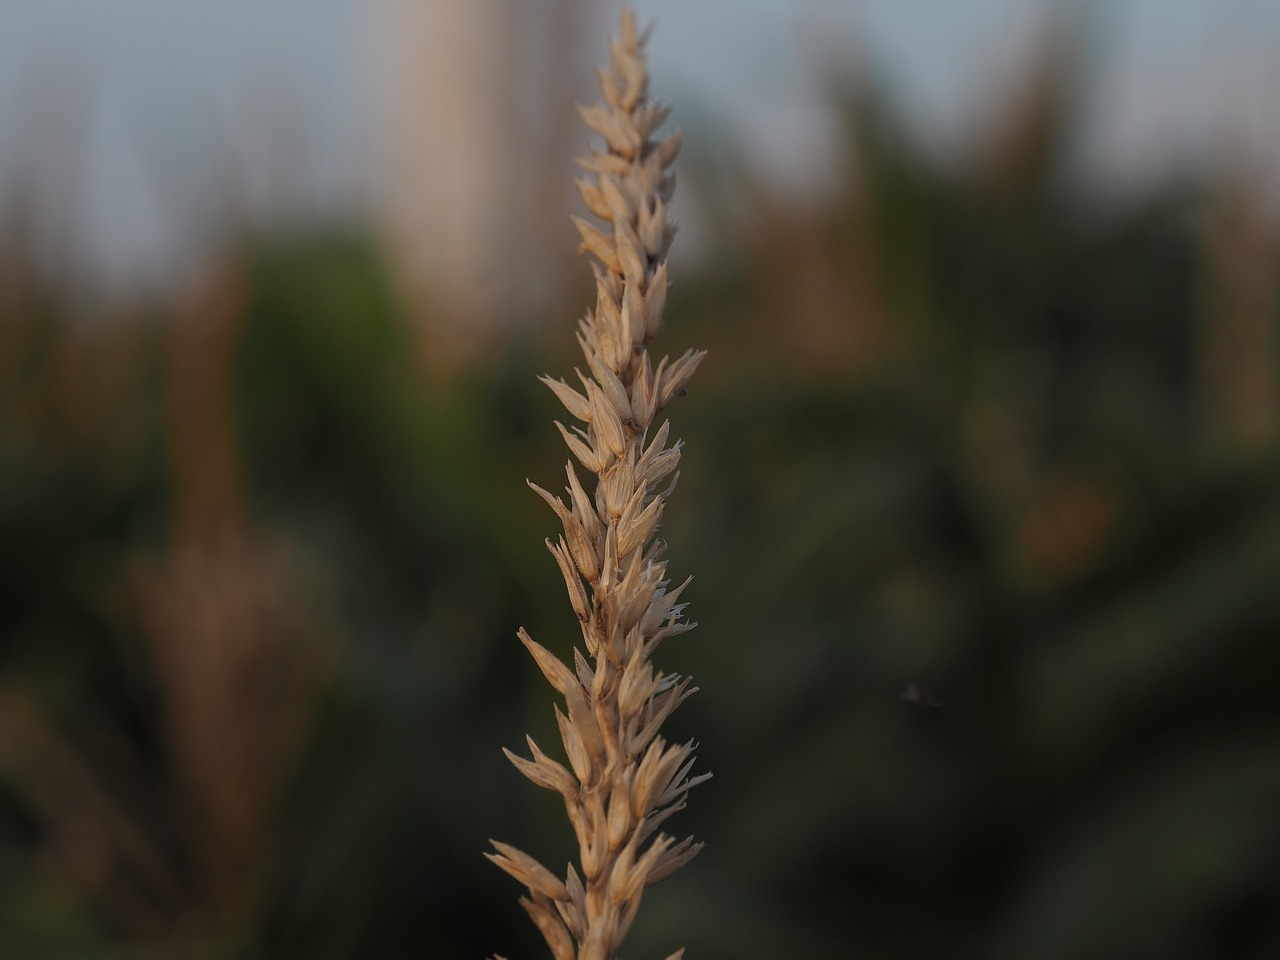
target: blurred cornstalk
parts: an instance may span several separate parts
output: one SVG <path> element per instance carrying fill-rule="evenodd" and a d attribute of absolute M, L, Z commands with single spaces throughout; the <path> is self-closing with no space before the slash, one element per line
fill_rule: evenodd
<path fill-rule="evenodd" d="M 234 362 L 244 319 L 245 276 L 236 262 L 220 263 L 157 315 L 134 313 L 89 316 L 64 301 L 63 283 L 38 274 L 20 233 L 10 230 L 3 252 L 4 360 L 0 389 L 6 608 L 0 680 L 0 776 L 39 825 L 40 840 L 30 870 L 97 912 L 118 936 L 146 941 L 235 941 L 256 917 L 284 788 L 298 764 L 327 668 L 319 639 L 326 631 L 290 592 L 296 560 L 256 529 L 244 511 L 232 391 Z M 169 462 L 164 491 L 144 485 L 158 439 Z"/>

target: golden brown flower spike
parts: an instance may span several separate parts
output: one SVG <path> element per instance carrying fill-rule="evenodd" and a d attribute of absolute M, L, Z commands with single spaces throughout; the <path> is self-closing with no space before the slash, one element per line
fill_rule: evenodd
<path fill-rule="evenodd" d="M 597 303 L 577 331 L 588 371 L 576 371 L 581 391 L 561 380 L 542 377 L 580 426 L 556 424 L 575 459 L 597 479 L 594 497 L 588 497 L 570 460 L 566 501 L 530 483 L 558 515 L 565 532 L 547 545 L 562 572 L 587 653 L 575 648 L 572 670 L 521 629 L 519 637 L 566 706 L 555 710 L 569 768 L 549 757 L 528 737 L 532 760 L 505 752 L 527 779 L 561 794 L 579 844 L 581 875 L 571 863 L 563 882 L 526 853 L 496 841 L 489 859 L 529 888 L 521 903 L 544 935 L 556 960 L 612 960 L 635 917 L 644 887 L 668 876 L 693 857 L 703 845 L 655 832 L 668 817 L 684 807 L 688 790 L 711 775 L 691 776 L 694 744 L 670 744 L 659 735 L 660 724 L 696 689 L 687 677 L 656 672 L 649 658 L 664 639 L 692 629 L 678 600 L 688 581 L 672 590 L 666 576 L 665 543 L 655 538 L 667 497 L 675 487 L 682 443 L 668 442 L 668 422 L 651 429 L 658 415 L 686 386 L 705 353 L 691 350 L 673 362 L 664 356 L 655 366 L 646 347 L 662 325 L 667 286 L 666 254 L 676 228 L 667 218 L 680 135 L 651 139 L 670 109 L 649 101 L 643 44 L 630 11 L 624 9 L 619 36 L 610 42 L 612 67 L 598 71 L 603 104 L 580 109 L 585 124 L 604 139 L 604 149 L 578 161 L 589 175 L 577 184 L 584 203 L 605 228 L 574 218 L 582 240 L 580 250 L 596 258 Z"/>

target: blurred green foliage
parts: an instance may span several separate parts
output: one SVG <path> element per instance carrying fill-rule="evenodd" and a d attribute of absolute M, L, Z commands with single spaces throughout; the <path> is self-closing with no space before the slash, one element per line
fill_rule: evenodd
<path fill-rule="evenodd" d="M 844 189 L 819 213 L 792 209 L 759 185 L 691 164 L 683 190 L 739 192 L 716 224 L 720 257 L 675 287 L 662 349 L 711 348 L 690 396 L 670 411 L 687 455 L 665 526 L 674 574 L 695 574 L 692 611 L 704 626 L 659 657 L 703 688 L 671 723 L 715 774 L 672 826 L 708 841 L 698 861 L 648 894 L 628 955 L 660 956 L 685 943 L 691 957 L 1264 958 L 1280 956 L 1280 385 L 1280 232 L 1248 184 L 1173 183 L 1117 209 L 1097 202 L 1066 171 L 1071 117 L 1051 72 L 974 164 L 936 167 L 903 134 L 882 97 L 849 98 L 845 109 L 853 163 Z M 421 326 L 397 300 L 377 249 L 357 230 L 243 244 L 176 301 L 84 323 L 10 232 L 0 322 L 0 956 L 20 958 L 281 958 L 542 956 L 545 949 L 515 902 L 518 890 L 480 857 L 492 835 L 558 864 L 572 855 L 562 811 L 508 767 L 498 748 L 555 739 L 549 692 L 513 638 L 517 624 L 566 655 L 575 624 L 541 540 L 555 525 L 522 478 L 553 486 L 565 459 L 537 373 L 572 368 L 571 320 L 543 347 L 518 339 L 483 363 L 446 373 L 422 359 Z"/>

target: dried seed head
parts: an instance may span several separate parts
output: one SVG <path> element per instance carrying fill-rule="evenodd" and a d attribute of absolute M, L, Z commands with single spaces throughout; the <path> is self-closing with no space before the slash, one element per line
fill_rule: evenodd
<path fill-rule="evenodd" d="M 558 960 L 611 960 L 636 916 L 643 888 L 680 867 L 701 845 L 656 833 L 659 825 L 684 806 L 688 791 L 708 776 L 691 777 L 694 744 L 668 744 L 658 732 L 668 716 L 696 689 L 686 677 L 658 672 L 649 659 L 662 640 L 689 630 L 679 598 L 687 583 L 669 591 L 663 542 L 656 538 L 683 452 L 665 421 L 650 435 L 656 415 L 684 390 L 705 354 L 692 350 L 654 365 L 647 346 L 662 327 L 669 283 L 665 258 L 676 229 L 667 208 L 676 182 L 671 166 L 680 148 L 680 133 L 654 139 L 670 110 L 649 99 L 643 42 L 630 11 L 624 11 L 618 36 L 610 42 L 611 65 L 598 73 L 602 103 L 579 109 L 584 123 L 604 141 L 577 162 L 588 174 L 576 183 L 586 208 L 601 224 L 573 218 L 596 280 L 596 306 L 578 323 L 576 337 L 586 362 L 581 391 L 548 376 L 541 377 L 580 426 L 557 426 L 575 461 L 596 477 L 593 496 L 586 492 L 572 460 L 566 465 L 566 499 L 529 484 L 556 514 L 565 532 L 547 545 L 561 571 L 586 649 L 574 649 L 572 669 L 521 630 L 519 637 L 565 703 L 554 711 L 569 767 L 550 759 L 529 739 L 532 760 L 507 753 L 527 779 L 561 794 L 578 841 L 582 878 L 571 864 L 563 884 L 528 856 L 501 846 L 491 858 L 530 889 L 523 903 Z"/>

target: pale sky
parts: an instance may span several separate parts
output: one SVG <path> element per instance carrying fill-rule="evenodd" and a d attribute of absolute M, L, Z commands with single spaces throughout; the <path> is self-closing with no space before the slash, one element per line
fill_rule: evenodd
<path fill-rule="evenodd" d="M 828 170 L 836 133 L 821 96 L 821 72 L 832 63 L 848 63 L 882 78 L 922 141 L 944 154 L 960 145 L 1004 104 L 1051 16 L 1083 27 L 1089 124 L 1081 165 L 1118 185 L 1139 183 L 1183 162 L 1248 155 L 1280 194 L 1280 5 L 1270 0 L 634 0 L 641 21 L 657 20 L 649 54 L 655 92 L 693 117 L 715 116 L 761 170 L 799 189 Z M 94 264 L 122 276 L 157 269 L 177 240 L 174 223 L 197 223 L 208 211 L 187 208 L 225 173 L 228 149 L 242 169 L 248 207 L 291 192 L 299 206 L 359 210 L 369 189 L 372 100 L 370 60 L 378 48 L 368 28 L 368 0 L 0 0 L 0 189 L 9 192 L 17 170 L 50 141 L 67 142 L 58 163 L 84 172 L 84 194 L 68 198 L 64 177 L 43 188 L 76 222 L 84 253 Z M 288 158 L 254 156 L 266 140 L 307 154 L 308 182 L 281 186 L 274 172 L 288 167 Z M 601 32 L 611 24 L 618 2 L 599 3 Z"/>

